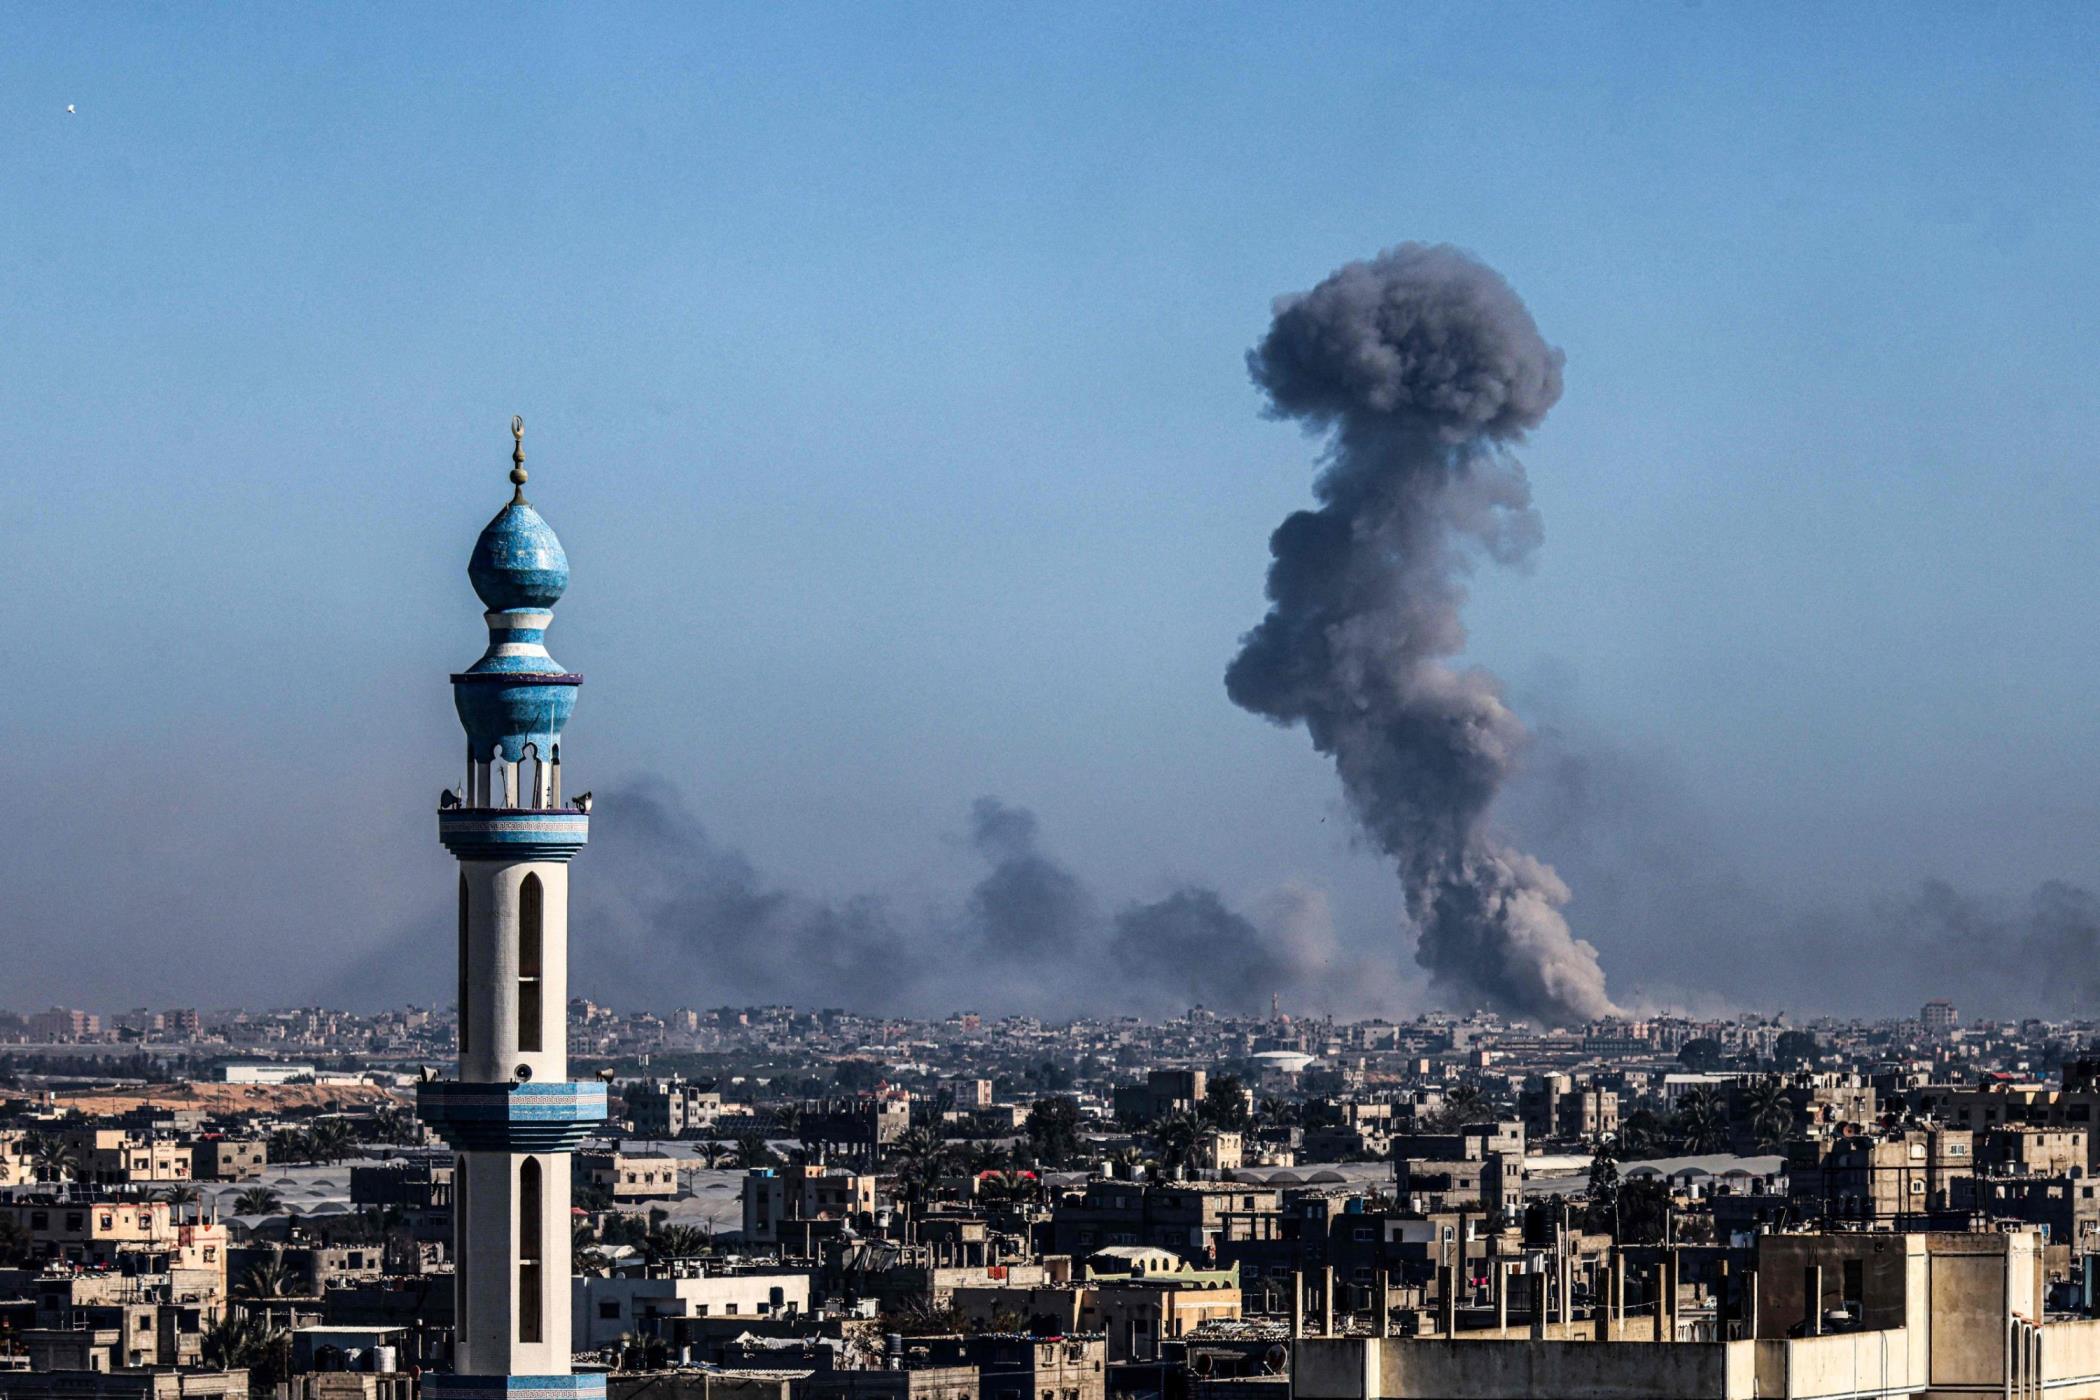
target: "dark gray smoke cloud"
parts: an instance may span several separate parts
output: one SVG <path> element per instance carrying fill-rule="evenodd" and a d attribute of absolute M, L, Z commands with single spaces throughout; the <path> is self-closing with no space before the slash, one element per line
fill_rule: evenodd
<path fill-rule="evenodd" d="M 1186 888 L 1152 903 L 1130 906 L 1116 917 L 1110 944 L 1111 962 L 1120 976 L 1136 978 L 1143 984 L 1177 988 L 1187 1004 L 1246 1011 L 1256 1009 L 1270 990 L 1298 980 L 1296 972 L 1250 919 L 1227 907 L 1213 891 Z"/>
<path fill-rule="evenodd" d="M 1247 362 L 1273 413 L 1328 439 L 1315 510 L 1295 512 L 1272 534 L 1268 614 L 1245 638 L 1225 678 L 1233 702 L 1280 724 L 1304 724 L 1316 747 L 1333 759 L 1356 819 L 1399 871 L 1420 961 L 1443 996 L 1561 1023 L 1613 1010 L 1594 947 L 1574 937 L 1560 911 L 1570 893 L 1552 869 L 1495 836 L 1487 817 L 1529 737 L 1488 672 L 1450 664 L 1465 645 L 1462 580 L 1482 554 L 1504 564 L 1522 559 L 1540 539 L 1526 475 L 1509 448 L 1540 422 L 1561 394 L 1562 353 L 1545 343 L 1524 305 L 1498 273 L 1452 247 L 1405 244 L 1337 271 L 1308 293 L 1278 299 L 1270 328 Z"/>
<path fill-rule="evenodd" d="M 1176 1014 L 1199 1002 L 1219 1010 L 1254 1011 L 1278 992 L 1298 1011 L 1391 1011 L 1400 988 L 1340 953 L 1323 901 L 1317 893 L 1287 888 L 1241 914 L 1213 891 L 1190 885 L 1107 917 L 1086 882 L 1044 850 L 1034 814 L 986 796 L 969 810 L 968 845 L 987 864 L 983 875 L 951 905 L 904 910 L 875 895 L 827 901 L 768 880 L 743 854 L 719 842 L 671 787 L 652 780 L 598 793 L 590 846 L 577 862 L 572 890 L 572 992 L 621 1005 L 654 1008 L 778 1002 L 924 1014 L 966 1008 L 1047 1015 Z M 434 904 L 426 917 L 321 989 L 322 1001 L 357 1006 L 438 1001 L 450 983 L 449 913 Z"/>
<path fill-rule="evenodd" d="M 1640 969 L 1617 993 L 1636 1010 L 1670 1009 L 1720 1015 L 1744 1009 L 1847 1016 L 1910 1015 L 1930 997 L 1951 997 L 1963 1014 L 2009 1017 L 2087 1014 L 2100 994 L 2100 896 L 2069 882 L 2048 881 L 2019 894 L 1963 889 L 1941 878 L 1874 895 L 1816 894 L 1784 879 L 1747 875 L 1718 831 L 1697 787 L 1668 753 L 1654 745 L 1629 746 L 1604 733 L 1570 705 L 1573 679 L 1557 668 L 1522 696 L 1538 727 L 1522 771 L 1505 791 L 1497 815 L 1582 889 L 1585 922 L 1608 930 L 1621 967 Z"/>
<path fill-rule="evenodd" d="M 1092 897 L 1077 876 L 1038 849 L 1038 823 L 1033 813 L 987 796 L 978 799 L 971 808 L 971 845 L 992 867 L 968 895 L 966 917 L 976 954 L 1003 963 L 1024 964 L 1033 967 L 1054 966 L 1083 955 L 1098 919 Z"/>
<path fill-rule="evenodd" d="M 2002 1016 L 2089 1016 L 2100 989 L 2100 896 L 2061 880 L 2044 882 L 2022 901 L 1967 894 L 1942 881 L 1927 881 L 1907 899 L 1877 901 L 1859 949 L 1884 967 L 1911 966 L 1932 995 L 1952 997 L 1961 1011 Z"/>

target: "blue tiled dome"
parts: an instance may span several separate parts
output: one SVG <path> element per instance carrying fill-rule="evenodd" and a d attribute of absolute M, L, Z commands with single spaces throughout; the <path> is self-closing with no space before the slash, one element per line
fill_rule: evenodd
<path fill-rule="evenodd" d="M 505 506 L 480 534 L 469 563 L 469 575 L 475 591 L 487 608 L 494 611 L 549 608 L 561 598 L 569 579 L 568 561 L 555 532 L 522 496 Z"/>

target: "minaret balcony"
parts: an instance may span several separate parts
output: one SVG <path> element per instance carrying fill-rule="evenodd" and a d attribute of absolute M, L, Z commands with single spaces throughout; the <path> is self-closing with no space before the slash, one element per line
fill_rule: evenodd
<path fill-rule="evenodd" d="M 424 1375 L 419 1383 L 424 1400 L 604 1400 L 607 1391 L 605 1374 L 600 1371 L 580 1374 L 483 1376 L 438 1373 Z"/>
<path fill-rule="evenodd" d="M 539 1082 L 471 1082 L 438 1080 L 417 1085 L 417 1115 L 455 1150 L 521 1153 L 573 1152 L 608 1116 L 607 1085 L 593 1081 Z"/>
<path fill-rule="evenodd" d="M 448 851 L 460 860 L 568 861 L 588 842 L 589 813 L 576 808 L 479 808 L 456 806 L 438 810 L 439 838 Z"/>

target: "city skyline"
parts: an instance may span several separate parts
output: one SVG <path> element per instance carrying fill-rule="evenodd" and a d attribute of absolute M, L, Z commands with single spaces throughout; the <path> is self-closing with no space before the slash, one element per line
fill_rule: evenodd
<path fill-rule="evenodd" d="M 443 975 L 443 871 L 422 822 L 450 749 L 429 680 L 463 645 L 455 551 L 511 412 L 532 418 L 542 479 L 580 556 L 569 660 L 612 696 L 588 717 L 606 877 L 576 908 L 607 999 L 852 1001 L 1066 1012 L 1097 996 L 1140 1010 L 1279 991 L 1312 1011 L 1409 1015 L 1435 999 L 1405 942 L 1391 864 L 1359 848 L 1324 761 L 1227 699 L 1223 673 L 1260 611 L 1269 530 L 1310 501 L 1320 443 L 1270 421 L 1242 363 L 1281 296 L 1410 239 L 1464 247 L 1509 278 L 1568 365 L 1565 396 L 1523 449 L 1545 533 L 1527 568 L 1472 575 L 1468 647 L 1535 735 L 1497 817 L 1572 890 L 1564 913 L 1628 1007 L 1893 1010 L 1951 987 L 1979 1009 L 2060 1011 L 2089 997 L 2100 930 L 2089 539 L 2100 510 L 2080 352 L 2094 292 L 2093 19 L 2070 9 L 1887 22 L 1783 7 L 1760 15 L 1529 12 L 1523 26 L 1452 12 L 1277 18 L 1238 9 L 1179 46 L 1104 8 L 1000 27 L 797 11 L 730 25 L 657 12 L 587 30 L 557 10 L 524 10 L 491 31 L 439 13 L 392 26 L 308 15 L 271 27 L 242 12 L 0 17 L 7 169 L 27 196 L 0 213 L 10 327 L 0 479 L 25 523 L 0 566 L 17 628 L 14 790 L 37 818 L 7 852 L 8 937 L 25 1003 L 393 998 Z M 942 954 L 1057 943 L 1108 950 L 1139 977 Z"/>

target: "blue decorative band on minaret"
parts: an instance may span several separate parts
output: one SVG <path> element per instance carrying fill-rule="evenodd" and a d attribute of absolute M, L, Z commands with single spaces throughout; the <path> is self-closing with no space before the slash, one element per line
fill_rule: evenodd
<path fill-rule="evenodd" d="M 424 1400 L 604 1400 L 606 1393 L 606 1376 L 600 1372 L 569 1375 L 481 1375 L 427 1374 L 421 1378 L 420 1387 Z"/>
<path fill-rule="evenodd" d="M 499 809 L 453 808 L 438 811 L 440 841 L 459 860 L 547 861 L 567 862 L 587 843 L 589 816 L 575 809 Z"/>
<path fill-rule="evenodd" d="M 608 1116 L 608 1096 L 604 1083 L 580 1081 L 538 1083 L 435 1081 L 417 1085 L 417 1115 L 456 1150 L 525 1153 L 573 1152 Z"/>
<path fill-rule="evenodd" d="M 528 744 L 542 760 L 550 758 L 576 702 L 576 689 L 584 682 L 581 675 L 569 673 L 522 673 L 470 671 L 452 676 L 455 705 L 473 753 L 481 761 L 498 752 L 508 762 L 522 761 Z"/>

